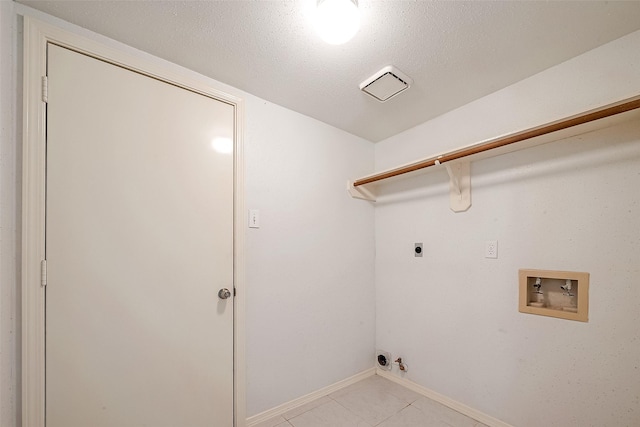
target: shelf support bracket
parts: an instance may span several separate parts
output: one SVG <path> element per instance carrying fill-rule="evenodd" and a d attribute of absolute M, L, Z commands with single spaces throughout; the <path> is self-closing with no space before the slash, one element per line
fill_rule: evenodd
<path fill-rule="evenodd" d="M 449 185 L 450 189 L 450 207 L 453 212 L 462 212 L 468 210 L 471 205 L 471 191 L 470 168 L 470 162 L 457 162 L 453 164 L 442 164 L 446 169 L 450 179 Z"/>
<path fill-rule="evenodd" d="M 347 192 L 352 196 L 350 197 L 369 201 L 374 202 L 376 201 L 376 196 L 371 191 L 367 189 L 362 186 L 354 187 L 352 182 L 348 181 L 347 184 Z"/>
<path fill-rule="evenodd" d="M 460 185 L 458 177 L 449 164 L 444 164 L 445 167 L 450 179 L 450 191 L 452 192 L 452 196 L 454 192 L 459 196 L 460 196 L 462 192 L 460 186 Z"/>

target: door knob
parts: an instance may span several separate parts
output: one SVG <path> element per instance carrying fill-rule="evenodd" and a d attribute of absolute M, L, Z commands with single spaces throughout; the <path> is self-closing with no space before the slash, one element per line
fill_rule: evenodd
<path fill-rule="evenodd" d="M 226 288 L 223 288 L 219 290 L 218 295 L 220 299 L 228 299 L 231 295 L 231 294 L 230 290 Z"/>

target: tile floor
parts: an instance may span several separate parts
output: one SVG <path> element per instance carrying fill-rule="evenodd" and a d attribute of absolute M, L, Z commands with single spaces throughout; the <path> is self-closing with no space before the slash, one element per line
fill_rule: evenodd
<path fill-rule="evenodd" d="M 486 427 L 485 425 L 434 401 L 416 393 L 382 377 L 375 375 L 359 382 L 290 411 L 281 416 L 260 423 L 254 427 L 420 427 Z"/>

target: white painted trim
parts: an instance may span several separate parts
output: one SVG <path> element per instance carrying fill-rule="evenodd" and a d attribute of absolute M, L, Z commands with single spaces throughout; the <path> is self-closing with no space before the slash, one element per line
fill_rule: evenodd
<path fill-rule="evenodd" d="M 22 425 L 26 427 L 44 427 L 44 398 L 45 394 L 44 379 L 44 290 L 40 284 L 38 264 L 45 258 L 44 238 L 45 200 L 45 152 L 44 148 L 45 116 L 45 106 L 40 97 L 41 79 L 46 69 L 46 54 L 42 43 L 43 35 L 37 25 L 25 18 L 24 23 L 23 108 L 23 148 L 22 219 Z"/>
<path fill-rule="evenodd" d="M 22 227 L 23 238 L 22 259 L 22 425 L 26 427 L 45 427 L 44 314 L 44 291 L 40 284 L 40 262 L 45 258 L 44 235 L 45 193 L 45 106 L 41 99 L 41 78 L 46 75 L 46 45 L 50 42 L 216 99 L 234 106 L 235 112 L 235 122 L 234 269 L 234 284 L 237 294 L 234 300 L 234 416 L 237 427 L 245 427 L 246 398 L 245 365 L 245 303 L 246 297 L 245 274 L 244 162 L 243 153 L 244 108 L 242 100 L 190 76 L 187 70 L 182 72 L 172 65 L 143 59 L 128 52 L 90 39 L 26 16 L 24 16 L 24 31 L 23 186 Z"/>
<path fill-rule="evenodd" d="M 444 405 L 458 412 L 483 423 L 490 427 L 514 427 L 502 421 L 470 407 L 450 398 L 418 384 L 404 378 L 399 377 L 385 370 L 377 369 L 375 374 L 394 382 L 428 398 Z"/>
<path fill-rule="evenodd" d="M 244 162 L 244 101 L 238 99 L 235 105 L 235 118 L 234 159 L 235 163 L 234 196 L 234 286 L 236 292 L 234 298 L 234 427 L 245 427 L 246 413 L 246 308 L 246 291 L 245 236 L 248 220 L 245 216 L 245 185 Z"/>
<path fill-rule="evenodd" d="M 249 417 L 246 421 L 246 426 L 251 427 L 269 419 L 282 415 L 291 410 L 323 397 L 376 374 L 376 368 L 371 368 L 316 391 L 285 403 L 256 415 Z"/>

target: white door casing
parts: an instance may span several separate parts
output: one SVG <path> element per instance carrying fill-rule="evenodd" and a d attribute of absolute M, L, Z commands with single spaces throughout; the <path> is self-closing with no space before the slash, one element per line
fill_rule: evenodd
<path fill-rule="evenodd" d="M 225 102 L 229 105 L 234 122 L 234 226 L 233 281 L 238 295 L 232 300 L 235 307 L 234 350 L 234 386 L 235 426 L 243 426 L 245 418 L 244 405 L 244 239 L 243 200 L 242 135 L 242 102 L 237 98 L 225 94 L 173 70 L 171 66 L 160 66 L 124 52 L 25 17 L 25 42 L 23 180 L 23 370 L 23 426 L 45 426 L 45 377 L 44 290 L 40 282 L 40 261 L 45 259 L 44 247 L 45 191 L 45 104 L 42 99 L 41 81 L 46 69 L 46 44 L 52 42 L 155 78 Z"/>

